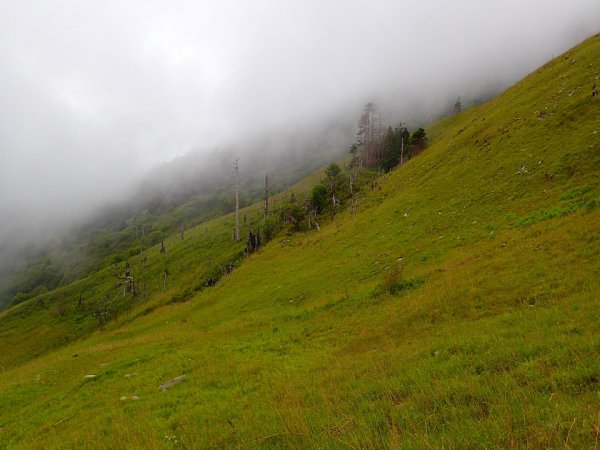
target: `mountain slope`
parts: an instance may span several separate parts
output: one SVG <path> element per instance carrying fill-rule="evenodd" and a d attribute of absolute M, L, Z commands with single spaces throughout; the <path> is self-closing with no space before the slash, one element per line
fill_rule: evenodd
<path fill-rule="evenodd" d="M 342 213 L 319 232 L 290 233 L 243 260 L 239 267 L 213 287 L 192 294 L 186 302 L 169 303 L 157 298 L 153 311 L 143 304 L 114 326 L 34 358 L 22 358 L 13 350 L 0 377 L 0 446 L 32 448 L 248 448 L 523 447 L 594 447 L 600 436 L 599 360 L 600 224 L 600 100 L 591 98 L 591 87 L 600 72 L 600 36 L 596 36 L 543 67 L 494 100 L 436 124 L 429 131 L 431 148 L 378 181 L 381 186 L 363 197 L 356 214 Z M 31 303 L 0 316 L 1 346 L 18 346 L 27 335 L 16 312 L 28 313 Z M 200 242 L 203 231 L 227 240 L 226 218 L 192 232 L 189 247 Z M 158 385 L 184 373 L 187 379 L 170 389 L 159 392 Z M 181 245 L 181 261 L 195 261 L 192 248 Z M 184 276 L 174 281 L 184 287 L 193 282 Z M 83 380 L 85 374 L 98 375 L 94 380 Z"/>

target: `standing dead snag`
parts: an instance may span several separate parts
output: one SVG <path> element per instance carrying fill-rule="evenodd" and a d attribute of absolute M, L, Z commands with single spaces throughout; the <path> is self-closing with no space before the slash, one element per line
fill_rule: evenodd
<path fill-rule="evenodd" d="M 459 114 L 462 110 L 462 104 L 461 99 L 462 98 L 458 97 L 455 104 L 454 105 L 454 114 Z"/>
<path fill-rule="evenodd" d="M 125 266 L 125 271 L 124 276 L 120 276 L 117 269 L 114 274 L 116 275 L 117 281 L 116 288 L 118 288 L 122 280 L 123 290 L 123 294 L 127 293 L 131 293 L 134 298 L 137 294 L 135 282 L 134 278 L 131 273 L 129 261 L 126 261 Z"/>
<path fill-rule="evenodd" d="M 383 157 L 384 130 L 382 126 L 382 118 L 381 114 L 374 103 L 369 102 L 364 108 L 358 123 L 357 140 L 357 145 L 359 150 L 360 166 L 373 167 L 377 166 L 381 161 Z"/>
<path fill-rule="evenodd" d="M 330 190 L 332 197 L 332 204 L 335 206 L 338 202 L 336 198 L 336 192 L 337 178 L 341 171 L 340 167 L 336 163 L 332 163 L 326 168 L 325 173 L 327 177 Z"/>
<path fill-rule="evenodd" d="M 100 329 L 104 329 L 104 326 L 108 320 L 108 316 L 113 313 L 116 322 L 116 311 L 109 309 L 109 305 L 112 303 L 107 294 L 99 305 L 95 304 L 93 314 L 97 318 Z"/>
<path fill-rule="evenodd" d="M 161 245 L 160 252 L 161 254 L 165 254 L 166 253 L 166 249 L 164 245 L 164 232 L 161 238 Z"/>
<path fill-rule="evenodd" d="M 268 173 L 267 173 L 264 180 L 264 218 L 268 217 L 269 213 L 269 182 Z"/>
<path fill-rule="evenodd" d="M 260 246 L 260 232 L 258 229 L 255 233 L 253 230 L 249 229 L 248 232 L 248 239 L 246 249 L 247 254 L 250 254 L 258 250 Z"/>
<path fill-rule="evenodd" d="M 240 242 L 240 236 L 239 213 L 239 168 L 238 164 L 239 158 L 236 158 L 234 165 L 235 187 L 235 204 L 236 202 L 235 211 L 235 234 L 234 234 L 236 242 Z"/>
<path fill-rule="evenodd" d="M 400 164 L 401 166 L 404 162 L 404 136 L 402 136 L 401 139 L 401 147 L 400 160 Z"/>

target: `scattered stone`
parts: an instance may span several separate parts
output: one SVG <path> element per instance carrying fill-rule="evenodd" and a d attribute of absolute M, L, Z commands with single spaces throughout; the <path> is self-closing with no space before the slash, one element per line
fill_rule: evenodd
<path fill-rule="evenodd" d="M 125 396 L 123 396 L 121 397 L 120 398 L 121 401 L 126 401 L 127 399 L 127 397 Z"/>
<path fill-rule="evenodd" d="M 141 399 L 137 396 L 135 395 L 131 397 L 131 400 L 136 401 L 140 400 Z"/>
<path fill-rule="evenodd" d="M 89 374 L 82 377 L 86 380 L 95 379 L 97 378 L 97 375 L 93 374 Z"/>
<path fill-rule="evenodd" d="M 135 373 L 129 373 L 125 375 L 125 378 L 129 378 L 134 376 L 137 375 L 137 372 L 133 372 Z"/>
<path fill-rule="evenodd" d="M 185 375 L 181 375 L 160 385 L 159 388 L 161 390 L 165 390 L 170 388 L 180 383 L 185 379 Z"/>

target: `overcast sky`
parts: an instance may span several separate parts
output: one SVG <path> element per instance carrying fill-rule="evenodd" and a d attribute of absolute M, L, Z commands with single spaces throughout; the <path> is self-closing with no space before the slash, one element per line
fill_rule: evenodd
<path fill-rule="evenodd" d="M 434 113 L 447 98 L 469 98 L 491 87 L 508 85 L 591 34 L 600 32 L 600 0 L 395 0 L 237 0 L 158 1 L 0 0 L 0 228 L 6 229 L 26 216 L 45 221 L 83 211 L 129 187 L 132 179 L 155 164 L 197 148 L 210 149 L 262 133 L 311 124 L 337 116 L 354 120 L 365 100 L 376 100 L 401 119 L 409 116 L 411 107 Z"/>

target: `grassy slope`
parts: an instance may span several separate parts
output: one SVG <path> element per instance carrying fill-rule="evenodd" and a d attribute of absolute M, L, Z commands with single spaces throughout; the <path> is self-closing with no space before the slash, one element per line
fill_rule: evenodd
<path fill-rule="evenodd" d="M 36 345 L 28 345 L 21 330 L 12 330 L 6 323 L 20 323 L 14 309 L 1 316 L 0 327 L 5 369 L 0 376 L 0 447 L 50 448 L 357 447 L 363 448 L 400 447 L 593 447 L 600 442 L 600 347 L 598 305 L 600 290 L 600 208 L 594 207 L 600 195 L 600 100 L 590 100 L 591 84 L 600 71 L 600 36 L 595 37 L 544 67 L 491 102 L 441 122 L 430 130 L 432 147 L 381 181 L 381 189 L 367 195 L 355 215 L 343 214 L 318 233 L 296 234 L 266 246 L 213 288 L 198 293 L 190 302 L 164 304 L 170 292 L 158 292 L 147 304 L 136 306 L 123 323 L 51 351 L 35 349 L 47 335 L 29 331 Z M 181 264 L 201 264 L 192 248 L 205 234 L 225 246 L 230 228 L 217 221 L 208 234 L 201 226 L 181 246 Z M 401 257 L 405 280 L 413 280 L 415 288 L 393 296 L 379 291 L 382 275 Z M 159 383 L 185 373 L 188 379 L 168 392 L 158 392 Z M 99 374 L 96 381 L 83 382 L 83 375 Z M 175 284 L 188 285 L 191 279 L 183 275 Z M 157 306 L 150 315 L 140 313 L 151 304 Z M 119 400 L 136 394 L 141 400 Z"/>
<path fill-rule="evenodd" d="M 4 350 L 0 353 L 0 367 L 10 367 L 27 361 L 72 341 L 86 336 L 98 329 L 98 322 L 93 315 L 94 305 L 100 305 L 105 296 L 115 300 L 110 306 L 117 311 L 117 324 L 107 323 L 108 329 L 120 326 L 123 320 L 129 321 L 141 314 L 147 314 L 158 306 L 171 302 L 188 300 L 206 284 L 207 277 L 211 277 L 229 262 L 237 260 L 244 247 L 244 242 L 237 244 L 231 239 L 235 216 L 230 214 L 185 231 L 183 241 L 178 233 L 165 239 L 166 254 L 160 254 L 160 244 L 146 250 L 147 267 L 143 268 L 141 257 L 130 258 L 131 270 L 141 295 L 136 297 L 116 295 L 122 293 L 122 287 L 117 288 L 115 274 L 123 275 L 124 263 L 104 269 L 92 275 L 18 305 L 7 311 L 0 312 L 0 341 Z M 283 193 L 273 197 L 273 202 L 278 202 L 291 192 L 307 192 L 323 176 L 319 172 L 302 180 Z M 247 214 L 247 226 L 242 226 L 241 236 L 245 236 L 248 228 L 262 212 L 262 205 L 255 205 L 241 210 L 241 215 Z M 167 283 L 164 279 L 165 267 L 168 271 Z M 82 307 L 77 303 L 82 296 Z"/>

